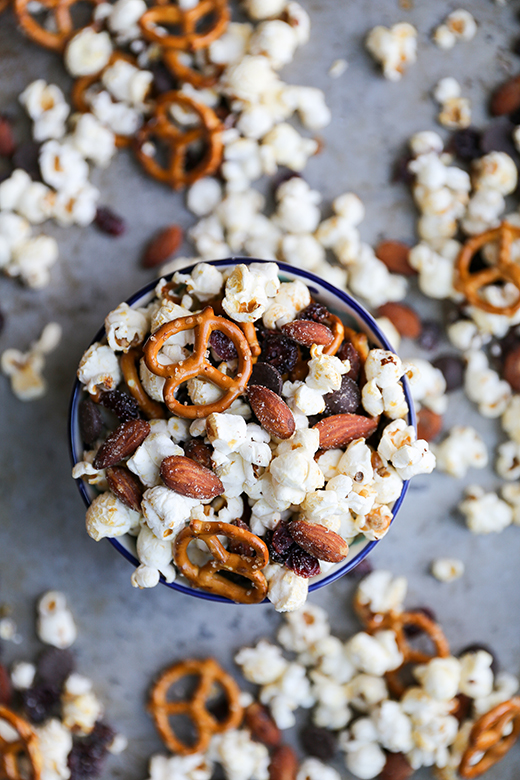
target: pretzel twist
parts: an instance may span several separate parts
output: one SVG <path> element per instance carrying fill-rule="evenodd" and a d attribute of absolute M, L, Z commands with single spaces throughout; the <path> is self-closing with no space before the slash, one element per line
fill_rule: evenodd
<path fill-rule="evenodd" d="M 185 63 L 181 51 L 171 48 L 165 48 L 162 54 L 163 63 L 173 76 L 181 83 L 189 83 L 197 89 L 204 89 L 213 87 L 218 81 L 224 70 L 224 66 L 213 66 L 210 73 L 204 73 Z"/>
<path fill-rule="evenodd" d="M 133 348 L 121 355 L 120 362 L 121 370 L 126 384 L 131 394 L 137 402 L 147 419 L 162 419 L 166 417 L 166 413 L 161 404 L 154 401 L 146 392 L 143 387 L 137 368 L 138 362 L 141 356 L 141 349 Z"/>
<path fill-rule="evenodd" d="M 204 660 L 188 659 L 172 666 L 163 673 L 153 688 L 150 696 L 149 709 L 161 737 L 166 745 L 172 752 L 182 755 L 206 752 L 212 735 L 237 727 L 242 720 L 243 709 L 240 703 L 240 690 L 234 679 L 223 670 L 213 658 Z M 173 701 L 168 699 L 168 693 L 171 686 L 184 677 L 194 675 L 200 678 L 192 698 L 188 700 Z M 196 741 L 191 745 L 186 744 L 175 733 L 169 719 L 175 715 L 184 715 L 190 718 L 197 732 Z M 223 689 L 227 701 L 228 713 L 224 720 L 219 721 L 207 710 L 206 703 L 213 694 L 215 683 Z"/>
<path fill-rule="evenodd" d="M 502 759 L 516 741 L 520 735 L 520 697 L 517 696 L 508 701 L 502 702 L 480 717 L 473 726 L 470 733 L 467 747 L 462 757 L 458 772 L 461 777 L 470 780 L 481 775 Z M 511 730 L 506 736 L 503 732 L 510 726 Z"/>
<path fill-rule="evenodd" d="M 331 355 L 335 355 L 339 349 L 344 339 L 345 328 L 340 318 L 334 314 L 330 314 L 328 318 L 329 322 L 328 324 L 332 331 L 334 338 L 330 344 L 323 349 L 323 354 Z"/>
<path fill-rule="evenodd" d="M 166 379 L 163 392 L 165 402 L 169 410 L 178 416 L 190 419 L 205 417 L 212 413 L 222 412 L 230 406 L 236 398 L 244 392 L 252 370 L 252 357 L 248 342 L 238 325 L 222 317 L 215 316 L 212 307 L 206 307 L 202 312 L 179 318 L 164 324 L 153 334 L 149 337 L 143 348 L 145 363 L 151 372 Z M 210 335 L 213 330 L 219 330 L 229 337 L 235 346 L 238 356 L 238 365 L 236 377 L 228 376 L 210 363 L 207 357 Z M 225 391 L 223 395 L 217 402 L 201 405 L 184 405 L 176 400 L 175 392 L 181 384 L 196 377 L 203 377 Z M 180 332 L 191 329 L 194 331 L 194 347 L 192 355 L 180 362 L 163 365 L 157 360 L 161 348 L 170 337 Z"/>
<path fill-rule="evenodd" d="M 40 5 L 52 15 L 52 27 L 39 24 L 34 18 L 29 8 L 31 0 L 14 0 L 14 9 L 20 26 L 26 35 L 32 40 L 45 48 L 59 52 L 63 52 L 68 42 L 77 30 L 74 26 L 71 14 L 71 6 L 83 0 L 40 0 Z M 95 6 L 103 0 L 87 0 Z"/>
<path fill-rule="evenodd" d="M 202 0 L 192 8 L 184 10 L 177 5 L 171 4 L 154 6 L 145 12 L 138 21 L 143 37 L 150 42 L 159 44 L 167 49 L 174 49 L 184 51 L 192 51 L 207 47 L 224 33 L 230 18 L 230 13 L 226 0 Z M 157 25 L 164 27 L 170 25 L 176 27 L 178 32 L 162 35 L 155 30 Z M 205 30 L 200 29 L 206 19 L 208 23 Z"/>
<path fill-rule="evenodd" d="M 456 273 L 454 285 L 457 290 L 463 293 L 469 303 L 486 312 L 508 316 L 512 316 L 520 307 L 520 266 L 511 259 L 511 247 L 513 240 L 520 239 L 520 228 L 503 221 L 499 227 L 485 232 L 469 239 L 461 250 L 456 263 Z M 517 300 L 513 303 L 502 306 L 497 306 L 483 299 L 481 292 L 486 286 L 499 282 L 509 282 L 514 285 L 518 292 Z M 495 241 L 500 242 L 497 263 L 474 273 L 470 271 L 471 262 L 475 254 L 484 246 Z"/>
<path fill-rule="evenodd" d="M 223 596 L 235 602 L 251 604 L 262 602 L 267 593 L 267 581 L 261 570 L 269 563 L 269 552 L 264 542 L 250 531 L 228 523 L 211 521 L 192 520 L 189 526 L 185 527 L 178 535 L 175 542 L 174 560 L 181 573 L 191 582 L 208 592 Z M 195 538 L 205 542 L 213 558 L 201 567 L 192 563 L 188 556 L 188 546 Z M 256 554 L 254 558 L 231 553 L 225 549 L 217 535 L 223 535 L 234 543 L 240 542 L 249 545 Z M 221 570 L 242 576 L 251 582 L 251 586 L 247 586 L 233 582 L 221 575 Z"/>
<path fill-rule="evenodd" d="M 39 747 L 38 738 L 35 732 L 28 722 L 6 707 L 0 705 L 0 721 L 4 721 L 16 731 L 18 737 L 13 741 L 9 741 L 0 735 L 0 777 L 9 780 L 35 780 L 40 780 L 42 769 L 42 759 Z M 26 771 L 27 767 L 30 773 L 28 777 Z"/>

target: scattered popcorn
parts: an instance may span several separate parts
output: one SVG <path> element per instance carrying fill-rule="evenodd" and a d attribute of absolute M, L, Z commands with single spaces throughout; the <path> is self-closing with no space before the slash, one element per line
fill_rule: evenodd
<path fill-rule="evenodd" d="M 113 48 L 109 34 L 104 31 L 97 33 L 93 27 L 85 27 L 68 42 L 64 57 L 65 64 L 70 74 L 75 77 L 96 74 L 108 64 Z"/>
<path fill-rule="evenodd" d="M 343 59 L 337 59 L 331 65 L 328 72 L 331 77 L 335 79 L 341 77 L 345 73 L 348 68 L 348 62 Z"/>
<path fill-rule="evenodd" d="M 434 32 L 433 39 L 439 48 L 446 50 L 452 48 L 457 41 L 469 41 L 473 39 L 477 31 L 477 25 L 475 20 L 471 13 L 463 9 L 457 9 L 449 14 L 444 21 Z"/>
<path fill-rule="evenodd" d="M 61 340 L 62 330 L 58 323 L 49 323 L 43 330 L 39 339 L 32 344 L 28 352 L 24 353 L 16 349 L 8 349 L 3 352 L 0 359 L 1 370 L 5 375 L 10 377 L 12 391 L 21 401 L 30 401 L 41 397 L 46 393 L 47 385 L 42 375 L 45 364 L 45 356 L 55 350 Z"/>
<path fill-rule="evenodd" d="M 450 582 L 460 578 L 464 573 L 465 568 L 464 564 L 461 560 L 453 558 L 437 558 L 432 562 L 431 569 L 433 576 L 441 582 Z"/>
<path fill-rule="evenodd" d="M 382 26 L 377 26 L 371 30 L 366 41 L 366 48 L 376 61 L 382 64 L 384 77 L 394 82 L 400 80 L 407 67 L 416 61 L 417 43 L 417 31 L 410 23 L 398 23 L 389 29 Z"/>
<path fill-rule="evenodd" d="M 468 398 L 478 405 L 479 412 L 485 417 L 498 417 L 504 413 L 511 396 L 511 389 L 508 383 L 499 377 L 498 373 L 489 368 L 488 360 L 484 352 L 479 350 L 469 350 L 465 355 L 467 363 L 464 381 L 464 389 Z"/>
<path fill-rule="evenodd" d="M 498 533 L 511 524 L 513 519 L 513 511 L 510 505 L 500 498 L 493 492 L 486 493 L 479 485 L 472 485 L 466 488 L 464 500 L 457 506 L 466 519 L 466 524 L 471 532 L 477 534 Z"/>
<path fill-rule="evenodd" d="M 77 631 L 72 614 L 68 607 L 63 593 L 56 591 L 49 591 L 40 598 L 38 605 L 38 615 L 37 630 L 38 636 L 42 642 L 62 649 L 70 647 L 75 641 L 77 637 Z"/>
<path fill-rule="evenodd" d="M 432 446 L 437 460 L 437 467 L 442 471 L 458 479 L 464 478 L 469 468 L 484 468 L 488 463 L 488 454 L 486 445 L 476 430 L 470 426 L 463 426 L 459 425 L 451 428 L 446 438 L 440 444 Z"/>

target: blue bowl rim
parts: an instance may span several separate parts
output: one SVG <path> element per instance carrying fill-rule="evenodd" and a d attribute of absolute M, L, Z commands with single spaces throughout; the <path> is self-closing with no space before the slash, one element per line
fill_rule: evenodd
<path fill-rule="evenodd" d="M 282 262 L 239 257 L 231 257 L 225 259 L 197 262 L 166 275 L 153 280 L 127 299 L 126 303 L 130 306 L 154 290 L 160 278 L 171 279 L 176 272 L 190 273 L 201 262 L 206 262 L 217 267 L 241 263 L 245 264 L 275 262 L 280 270 L 304 279 L 313 284 L 318 284 L 351 308 L 370 328 L 385 349 L 395 352 L 388 340 L 375 321 L 372 315 L 357 301 L 348 294 L 312 273 L 295 267 Z M 372 540 L 346 564 L 309 586 L 310 593 L 334 582 L 351 571 L 364 560 L 381 540 Z M 83 386 L 76 377 L 73 387 L 68 414 L 68 433 L 69 453 L 74 466 L 77 462 L 75 455 L 78 443 L 76 435 L 75 419 L 77 414 L 77 409 L 83 390 Z M 235 603 L 226 598 L 187 586 L 175 580 L 168 584 L 161 575 L 160 582 L 167 587 L 185 594 L 210 601 L 231 604 Z M 416 428 L 416 416 L 407 378 L 403 376 L 403 384 L 405 396 L 409 409 L 408 422 Z M 107 537 L 110 544 L 134 566 L 138 566 L 140 561 L 116 539 Z M 404 480 L 401 494 L 392 507 L 392 525 L 403 502 L 409 487 L 409 480 Z M 81 478 L 75 482 L 87 508 L 92 504 L 84 482 Z M 102 325 L 88 346 L 105 338 L 105 329 Z M 262 603 L 270 603 L 267 598 Z"/>

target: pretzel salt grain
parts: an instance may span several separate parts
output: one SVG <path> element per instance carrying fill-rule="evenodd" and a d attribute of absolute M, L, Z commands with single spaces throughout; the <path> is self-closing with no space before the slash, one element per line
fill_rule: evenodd
<path fill-rule="evenodd" d="M 213 521 L 207 522 L 192 520 L 189 526 L 185 527 L 178 535 L 175 542 L 174 561 L 179 570 L 190 582 L 208 592 L 225 597 L 235 602 L 251 604 L 262 602 L 267 593 L 267 581 L 261 570 L 269 563 L 269 552 L 264 542 L 249 530 L 227 523 Z M 213 558 L 202 566 L 195 565 L 188 557 L 188 545 L 195 539 L 204 541 Z M 240 542 L 250 546 L 256 553 L 254 558 L 231 553 L 223 547 L 218 535 L 223 535 L 234 543 Z M 220 570 L 239 575 L 250 581 L 250 585 L 243 585 L 232 581 L 221 575 Z"/>
<path fill-rule="evenodd" d="M 162 406 L 151 398 L 144 389 L 139 376 L 137 365 L 141 355 L 141 349 L 131 348 L 128 352 L 121 355 L 120 362 L 121 370 L 126 384 L 131 394 L 137 402 L 147 419 L 162 419 L 166 417 L 166 413 Z"/>
<path fill-rule="evenodd" d="M 69 40 L 77 30 L 74 25 L 71 14 L 71 7 L 82 0 L 39 0 L 40 9 L 47 11 L 51 14 L 52 22 L 48 24 L 39 24 L 33 16 L 34 12 L 31 7 L 31 0 L 14 0 L 14 9 L 20 26 L 29 38 L 45 48 L 60 52 L 64 50 Z M 103 0 L 87 0 L 95 6 Z"/>
<path fill-rule="evenodd" d="M 165 402 L 169 410 L 175 415 L 190 419 L 205 417 L 210 414 L 224 411 L 244 392 L 252 370 L 252 359 L 250 347 L 241 329 L 236 324 L 225 318 L 216 316 L 211 307 L 206 307 L 202 312 L 173 320 L 164 324 L 149 337 L 143 348 L 145 363 L 151 372 L 166 379 L 163 392 Z M 213 330 L 220 330 L 232 340 L 238 355 L 238 364 L 236 377 L 228 376 L 210 363 L 207 357 L 210 335 Z M 184 405 L 175 399 L 175 390 L 187 380 L 202 377 L 225 391 L 218 401 L 202 405 Z M 194 333 L 194 346 L 192 355 L 180 362 L 163 365 L 157 360 L 161 348 L 170 337 L 180 332 L 192 329 Z"/>
<path fill-rule="evenodd" d="M 197 102 L 183 93 L 174 90 L 161 95 L 157 100 L 155 111 L 147 123 L 137 132 L 134 147 L 135 154 L 145 171 L 154 178 L 176 189 L 180 189 L 216 171 L 221 162 L 223 150 L 221 123 L 216 114 L 210 107 Z M 176 124 L 171 113 L 174 105 L 197 115 L 198 124 L 181 129 Z M 166 148 L 166 160 L 164 164 L 157 160 L 155 155 L 149 153 L 149 144 L 154 145 L 154 138 L 159 141 L 161 148 Z M 202 145 L 203 151 L 200 158 L 192 167 L 189 163 L 189 149 L 195 145 Z"/>
<path fill-rule="evenodd" d="M 512 241 L 520 238 L 520 228 L 503 221 L 499 227 L 470 238 L 462 248 L 456 262 L 455 288 L 465 296 L 468 302 L 483 311 L 510 317 L 520 309 L 520 267 L 512 258 Z M 481 295 L 481 291 L 489 285 L 503 282 L 508 282 L 514 285 L 518 293 L 517 300 L 513 303 L 502 306 L 497 306 L 485 300 Z M 470 269 L 471 263 L 474 256 L 484 245 L 499 241 L 498 258 L 496 263 L 474 273 Z"/>
<path fill-rule="evenodd" d="M 468 745 L 462 757 L 458 772 L 461 778 L 470 780 L 483 774 L 495 764 L 503 758 L 520 736 L 520 697 L 515 697 L 499 704 L 483 715 L 474 723 L 469 736 Z"/>
<path fill-rule="evenodd" d="M 172 666 L 163 673 L 152 689 L 149 705 L 149 709 L 161 737 L 166 745 L 172 752 L 182 755 L 187 755 L 206 752 L 212 735 L 237 727 L 243 718 L 243 709 L 240 703 L 240 690 L 233 678 L 224 671 L 214 659 L 210 658 L 205 660 L 188 659 Z M 195 743 L 189 745 L 182 741 L 175 733 L 169 719 L 178 715 L 184 715 L 190 718 L 197 732 Z M 188 700 L 172 700 L 168 698 L 169 689 L 181 679 L 188 676 L 195 676 L 200 678 L 192 698 Z M 227 699 L 228 713 L 224 720 L 219 721 L 207 710 L 206 703 L 213 695 L 216 684 L 222 688 Z"/>
<path fill-rule="evenodd" d="M 184 10 L 177 5 L 171 4 L 155 6 L 146 11 L 141 17 L 138 22 L 141 28 L 143 37 L 147 40 L 165 47 L 183 51 L 192 51 L 207 47 L 224 33 L 230 18 L 230 12 L 226 0 L 202 0 L 192 8 Z M 157 25 L 164 27 L 172 26 L 177 30 L 165 35 L 156 30 Z M 208 23 L 205 30 L 200 29 L 204 26 L 205 19 Z"/>
<path fill-rule="evenodd" d="M 0 721 L 4 721 L 16 731 L 17 736 L 13 741 L 9 741 L 0 734 L 0 778 L 8 780 L 40 780 L 42 769 L 42 760 L 37 736 L 29 723 L 9 709 L 0 705 Z"/>

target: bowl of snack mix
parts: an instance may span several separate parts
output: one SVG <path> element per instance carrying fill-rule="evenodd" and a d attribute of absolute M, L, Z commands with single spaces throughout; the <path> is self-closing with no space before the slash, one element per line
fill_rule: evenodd
<path fill-rule="evenodd" d="M 417 440 L 413 407 L 406 377 L 413 379 L 413 368 L 401 361 L 366 310 L 350 296 L 312 274 L 281 263 L 233 258 L 190 266 L 149 285 L 113 310 L 81 359 L 71 401 L 69 424 L 73 474 L 87 509 L 86 530 L 95 541 L 105 538 L 133 564 L 132 585 L 144 589 L 162 583 L 184 593 L 220 602 L 255 603 L 270 600 L 279 611 L 290 611 L 304 604 L 309 591 L 324 587 L 356 567 L 386 534 L 405 497 L 410 476 L 431 471 L 436 461 L 424 440 Z"/>

